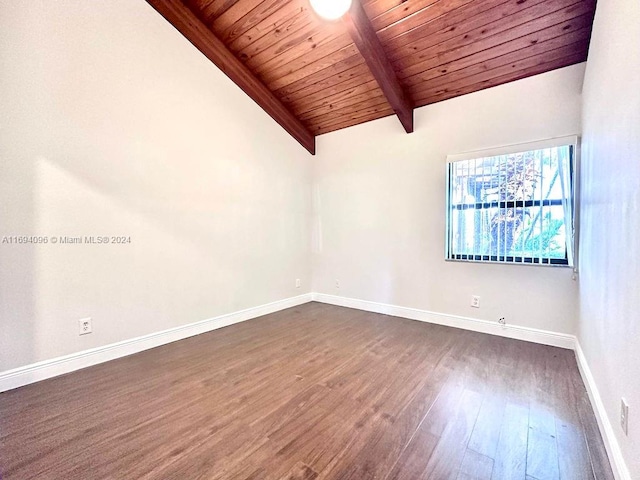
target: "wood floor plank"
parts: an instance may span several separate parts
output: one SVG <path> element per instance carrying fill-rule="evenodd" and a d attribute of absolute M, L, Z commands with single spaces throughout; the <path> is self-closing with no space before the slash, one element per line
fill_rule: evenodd
<path fill-rule="evenodd" d="M 527 475 L 540 479 L 558 480 L 560 478 L 556 437 L 555 419 L 553 413 L 533 405 L 530 407 L 529 428 L 527 443 L 527 460 L 526 471 Z"/>
<path fill-rule="evenodd" d="M 213 480 L 329 480 L 496 479 L 557 478 L 609 480 L 613 478 L 590 404 L 571 351 L 318 303 L 311 303 L 0 394 L 0 467 L 3 480 L 27 479 L 198 478 Z"/>
<path fill-rule="evenodd" d="M 469 449 L 467 449 L 458 475 L 457 480 L 490 480 L 491 478 L 493 467 L 493 459 Z"/>
<path fill-rule="evenodd" d="M 577 480 L 593 480 L 595 479 L 583 433 L 579 427 L 569 422 L 561 422 L 557 421 L 556 426 L 558 455 L 560 478 L 569 478 Z"/>
<path fill-rule="evenodd" d="M 497 480 L 524 480 L 526 473 L 527 441 L 528 435 L 528 408 L 522 405 L 510 403 L 506 406 L 502 424 L 494 466 L 491 478 Z"/>
<path fill-rule="evenodd" d="M 423 478 L 456 478 L 459 474 L 461 465 L 467 449 L 467 445 L 478 415 L 482 399 L 481 394 L 470 390 L 464 390 L 459 406 L 453 419 L 449 422 L 433 452 L 427 466 Z"/>
<path fill-rule="evenodd" d="M 291 472 L 289 472 L 282 480 L 314 480 L 319 474 L 309 467 L 309 466 L 299 462 L 294 467 Z"/>
<path fill-rule="evenodd" d="M 497 395 L 487 394 L 484 399 L 473 431 L 469 441 L 468 448 L 480 454 L 489 458 L 494 459 L 496 456 L 504 412 L 506 405 L 504 397 Z"/>

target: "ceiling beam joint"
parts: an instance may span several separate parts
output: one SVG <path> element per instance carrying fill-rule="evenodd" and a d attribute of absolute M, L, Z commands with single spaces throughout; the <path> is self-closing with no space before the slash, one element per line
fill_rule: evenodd
<path fill-rule="evenodd" d="M 413 105 L 408 95 L 403 89 L 378 37 L 376 32 L 359 0 L 353 0 L 350 11 L 342 17 L 354 43 L 360 52 L 374 77 L 407 133 L 413 132 Z"/>

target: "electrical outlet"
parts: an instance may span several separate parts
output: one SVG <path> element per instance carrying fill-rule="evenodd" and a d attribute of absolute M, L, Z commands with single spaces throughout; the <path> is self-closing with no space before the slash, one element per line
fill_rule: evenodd
<path fill-rule="evenodd" d="M 79 335 L 83 335 L 92 333 L 92 321 L 91 317 L 87 317 L 89 318 L 80 319 L 78 320 L 79 334 Z"/>
<path fill-rule="evenodd" d="M 505 317 L 500 317 L 498 321 L 499 324 L 505 326 L 506 324 L 506 322 Z"/>
<path fill-rule="evenodd" d="M 340 287 L 340 282 L 337 278 L 335 281 L 335 285 L 336 289 L 339 289 Z"/>
<path fill-rule="evenodd" d="M 296 279 L 295 283 L 295 287 L 298 288 L 302 287 L 301 286 L 301 281 L 300 279 Z"/>
<path fill-rule="evenodd" d="M 626 436 L 627 434 L 628 436 L 628 424 L 629 406 L 625 399 L 621 397 L 620 423 L 622 428 L 622 429 Z"/>
<path fill-rule="evenodd" d="M 471 307 L 476 308 L 480 308 L 480 296 L 474 295 L 472 295 L 471 300 Z"/>

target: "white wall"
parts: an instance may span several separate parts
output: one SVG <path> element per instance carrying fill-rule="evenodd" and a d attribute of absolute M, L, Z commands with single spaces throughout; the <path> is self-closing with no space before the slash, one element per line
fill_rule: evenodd
<path fill-rule="evenodd" d="M 144 1 L 114 0 L 106 2 L 0 0 L 0 238 L 9 235 L 126 235 L 132 238 L 131 245 L 0 245 L 0 371 L 308 292 L 310 284 L 310 155 Z M 77 318 L 93 316 L 94 334 L 78 337 Z M 302 288 L 295 289 L 295 278 L 302 279 Z"/>
<path fill-rule="evenodd" d="M 640 3 L 636 0 L 602 0 L 598 2 L 584 85 L 582 182 L 582 222 L 580 276 L 580 316 L 578 336 L 633 479 L 640 479 L 640 85 Z M 620 398 L 625 396 L 630 406 L 629 436 L 625 436 L 619 425 Z"/>
<path fill-rule="evenodd" d="M 564 333 L 574 333 L 578 289 L 570 268 L 444 262 L 446 155 L 469 151 L 580 133 L 581 91 L 584 65 L 578 65 L 418 109 L 415 113 L 416 132 L 405 135 L 396 117 L 391 117 L 318 137 L 318 156 L 314 163 L 314 281 L 313 291 L 493 321 L 504 315 L 507 323 Z M 471 294 L 481 295 L 481 309 L 470 308 Z M 339 289 L 334 285 L 337 278 L 341 284 Z"/>

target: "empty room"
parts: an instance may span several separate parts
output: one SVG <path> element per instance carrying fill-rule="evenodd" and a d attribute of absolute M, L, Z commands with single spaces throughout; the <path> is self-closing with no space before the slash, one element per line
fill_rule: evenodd
<path fill-rule="evenodd" d="M 0 480 L 186 479 L 239 480 L 640 480 L 640 3 L 636 0 L 305 0 L 0 0 Z"/>

